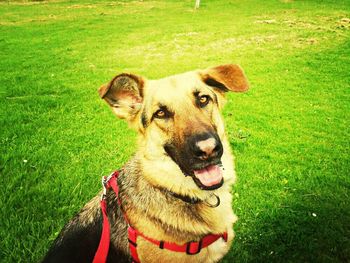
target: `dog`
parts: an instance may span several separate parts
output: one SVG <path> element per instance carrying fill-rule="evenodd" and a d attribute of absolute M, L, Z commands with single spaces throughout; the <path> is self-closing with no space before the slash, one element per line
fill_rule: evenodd
<path fill-rule="evenodd" d="M 217 262 L 228 252 L 234 237 L 233 226 L 237 218 L 232 209 L 232 196 L 230 191 L 235 180 L 234 160 L 225 131 L 222 117 L 220 112 L 225 102 L 225 92 L 243 92 L 249 89 L 248 81 L 241 67 L 233 64 L 227 64 L 205 69 L 188 72 L 156 80 L 151 80 L 132 74 L 125 73 L 117 75 L 107 84 L 99 87 L 99 94 L 107 103 L 116 116 L 127 121 L 138 133 L 138 146 L 135 154 L 122 168 L 117 179 L 119 190 L 118 198 L 113 191 L 106 192 L 107 210 L 110 228 L 110 243 L 107 262 L 129 262 L 133 260 L 128 239 L 128 229 L 129 225 L 150 239 L 168 243 L 182 245 L 191 242 L 198 242 L 195 251 L 186 251 L 191 253 L 174 252 L 156 245 L 142 236 L 137 237 L 137 253 L 139 262 Z M 103 221 L 100 205 L 100 197 L 96 196 L 64 227 L 42 262 L 92 262 L 100 241 Z M 201 240 L 208 235 L 220 235 L 226 233 L 226 240 L 219 238 L 204 248 Z"/>

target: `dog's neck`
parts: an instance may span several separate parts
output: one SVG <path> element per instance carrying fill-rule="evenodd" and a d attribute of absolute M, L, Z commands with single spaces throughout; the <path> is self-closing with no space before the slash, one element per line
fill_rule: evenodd
<path fill-rule="evenodd" d="M 226 183 L 219 189 L 212 191 L 205 191 L 198 189 L 202 193 L 198 195 L 188 194 L 184 191 L 178 191 L 175 189 L 163 187 L 153 184 L 144 176 L 144 172 L 137 157 L 131 159 L 123 168 L 120 175 L 120 193 L 122 206 L 130 221 L 133 226 L 141 231 L 154 233 L 154 227 L 158 231 L 153 238 L 171 240 L 174 242 L 183 242 L 194 239 L 209 233 L 226 231 L 229 223 L 231 222 L 231 217 L 227 218 L 224 211 L 231 209 L 231 196 L 228 190 Z M 180 217 L 174 216 L 169 218 L 169 215 L 183 215 Z"/>
<path fill-rule="evenodd" d="M 164 189 L 160 189 L 164 192 L 168 195 L 169 195 L 177 199 L 179 199 L 186 203 L 191 204 L 197 204 L 202 202 L 204 201 L 200 199 L 195 197 L 191 197 L 186 195 L 181 195 L 171 191 Z"/>
<path fill-rule="evenodd" d="M 213 207 L 214 208 L 220 205 L 220 200 L 219 196 L 215 195 L 214 193 L 209 196 L 210 197 L 203 200 L 196 197 L 192 197 L 185 195 L 181 195 L 174 192 L 172 192 L 166 189 L 159 189 L 167 195 L 172 197 L 173 198 L 178 199 L 190 205 L 194 205 L 203 203 L 209 207 Z M 215 200 L 211 198 L 211 197 L 215 197 Z"/>

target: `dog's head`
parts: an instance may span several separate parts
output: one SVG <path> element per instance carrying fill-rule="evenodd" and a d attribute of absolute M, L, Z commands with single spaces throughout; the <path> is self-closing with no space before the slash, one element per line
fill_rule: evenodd
<path fill-rule="evenodd" d="M 248 82 L 241 68 L 237 65 L 229 64 L 203 70 L 192 71 L 158 80 L 150 80 L 131 74 L 120 74 L 113 78 L 110 82 L 99 89 L 99 94 L 111 107 L 114 113 L 120 118 L 126 119 L 131 125 L 137 129 L 140 135 L 140 147 L 138 153 L 143 167 L 143 171 L 153 184 L 180 192 L 186 192 L 197 189 L 206 190 L 212 190 L 218 188 L 222 185 L 225 178 L 222 167 L 225 152 L 230 151 L 225 136 L 224 127 L 220 112 L 224 102 L 224 96 L 227 91 L 242 92 L 248 90 Z"/>

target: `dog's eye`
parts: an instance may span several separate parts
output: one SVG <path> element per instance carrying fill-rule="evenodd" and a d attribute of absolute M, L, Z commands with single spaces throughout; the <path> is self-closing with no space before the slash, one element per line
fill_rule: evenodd
<path fill-rule="evenodd" d="M 165 111 L 160 109 L 161 110 L 159 110 L 154 113 L 154 117 L 159 118 L 165 118 L 166 116 L 166 115 Z"/>
<path fill-rule="evenodd" d="M 169 109 L 165 106 L 160 106 L 160 108 L 156 111 L 154 113 L 152 117 L 152 121 L 154 118 L 161 119 L 168 119 L 172 117 L 173 117 L 174 113 L 168 110 Z"/>
<path fill-rule="evenodd" d="M 210 97 L 206 95 L 203 95 L 198 98 L 199 105 L 200 107 L 204 107 L 209 103 Z"/>

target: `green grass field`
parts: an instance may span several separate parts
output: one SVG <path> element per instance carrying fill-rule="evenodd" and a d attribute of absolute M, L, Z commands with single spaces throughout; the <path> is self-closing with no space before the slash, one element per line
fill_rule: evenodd
<path fill-rule="evenodd" d="M 92 197 L 100 191 L 100 177 L 123 165 L 135 149 L 135 132 L 129 130 L 124 122 L 116 119 L 97 93 L 98 87 L 120 72 L 131 72 L 151 78 L 158 78 L 184 71 L 227 63 L 238 63 L 244 68 L 251 84 L 251 90 L 245 94 L 229 94 L 224 114 L 227 130 L 236 158 L 238 181 L 234 189 L 234 209 L 240 220 L 235 227 L 237 236 L 230 252 L 223 262 L 350 262 L 350 165 L 349 161 L 350 65 L 350 1 L 316 1 L 202 0 L 200 10 L 193 11 L 194 1 L 96 1 L 0 2 L 0 123 L 1 129 L 0 188 L 0 262 L 38 262 L 44 255 L 64 224 Z"/>

